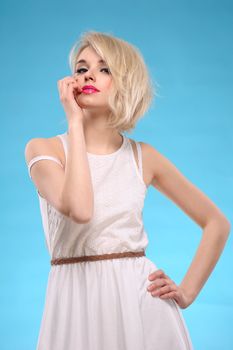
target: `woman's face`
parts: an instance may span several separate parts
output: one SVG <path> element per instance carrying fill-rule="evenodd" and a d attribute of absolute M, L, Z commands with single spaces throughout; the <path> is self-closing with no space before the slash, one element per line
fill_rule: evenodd
<path fill-rule="evenodd" d="M 112 83 L 112 76 L 110 71 L 107 65 L 95 51 L 90 47 L 86 47 L 79 55 L 76 59 L 75 70 L 74 78 L 76 76 L 78 84 L 81 89 L 87 85 L 92 85 L 100 91 L 98 92 L 84 91 L 74 96 L 80 107 L 90 109 L 94 108 L 95 109 L 108 110 L 108 97 L 110 92 L 110 88 Z"/>

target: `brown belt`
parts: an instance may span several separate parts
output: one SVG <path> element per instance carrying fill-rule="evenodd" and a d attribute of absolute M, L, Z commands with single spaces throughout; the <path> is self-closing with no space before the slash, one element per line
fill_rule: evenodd
<path fill-rule="evenodd" d="M 94 261 L 99 260 L 114 259 L 128 257 L 136 257 L 145 256 L 145 250 L 138 252 L 133 252 L 127 251 L 129 252 L 115 253 L 99 255 L 86 256 L 76 257 L 59 258 L 53 259 L 51 261 L 51 265 L 67 264 L 72 263 L 87 261 Z"/>

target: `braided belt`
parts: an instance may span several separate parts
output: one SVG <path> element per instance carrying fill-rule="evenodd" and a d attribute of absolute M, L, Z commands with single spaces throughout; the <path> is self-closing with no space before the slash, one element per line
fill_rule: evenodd
<path fill-rule="evenodd" d="M 59 258 L 53 259 L 51 261 L 51 265 L 67 264 L 72 263 L 87 261 L 105 260 L 108 259 L 115 259 L 127 257 L 138 257 L 145 256 L 145 250 L 138 252 L 129 252 L 131 251 L 119 253 L 114 253 L 99 255 L 86 256 L 76 257 Z"/>

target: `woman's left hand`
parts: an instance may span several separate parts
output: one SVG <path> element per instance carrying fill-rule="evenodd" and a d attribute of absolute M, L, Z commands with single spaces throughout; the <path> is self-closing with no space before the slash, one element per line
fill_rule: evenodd
<path fill-rule="evenodd" d="M 163 271 L 164 270 L 159 269 L 149 275 L 148 278 L 151 282 L 152 280 L 154 282 L 147 287 L 147 291 L 151 292 L 151 295 L 160 297 L 162 299 L 174 298 L 180 308 L 184 309 L 192 303 L 192 300 L 191 300 L 186 296 L 184 291 L 181 287 L 176 285 L 174 281 L 169 278 Z"/>

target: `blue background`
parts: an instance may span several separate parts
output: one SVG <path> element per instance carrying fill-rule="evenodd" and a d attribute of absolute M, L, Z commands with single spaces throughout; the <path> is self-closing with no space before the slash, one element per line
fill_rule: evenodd
<path fill-rule="evenodd" d="M 50 268 L 50 260 L 45 243 L 36 190 L 28 175 L 24 157 L 24 149 L 28 140 L 35 137 L 49 137 L 65 132 L 67 127 L 66 118 L 58 95 L 57 80 L 71 74 L 68 64 L 68 52 L 82 31 L 93 30 L 109 33 L 130 42 L 140 49 L 154 81 L 158 86 L 158 95 L 150 110 L 138 124 L 133 133 L 128 136 L 151 144 L 172 161 L 185 176 L 214 201 L 232 223 L 233 175 L 232 157 L 233 145 L 232 131 L 233 121 L 233 101 L 232 97 L 233 77 L 233 2 L 224 0 L 218 1 L 197 0 L 193 1 L 123 1 L 111 2 L 103 0 L 99 2 L 61 1 L 4 1 L 0 3 L 1 73 L 1 176 L 2 189 L 1 214 L 1 295 L 0 350 L 35 350 L 43 310 L 48 273 Z M 143 216 L 150 243 L 147 250 L 147 256 L 168 274 L 177 283 L 181 282 L 200 242 L 202 230 L 173 203 L 151 186 L 145 201 Z M 232 326 L 233 322 L 232 263 L 232 237 L 231 234 L 216 267 L 193 304 L 182 310 L 195 350 L 229 350 L 233 348 Z"/>

